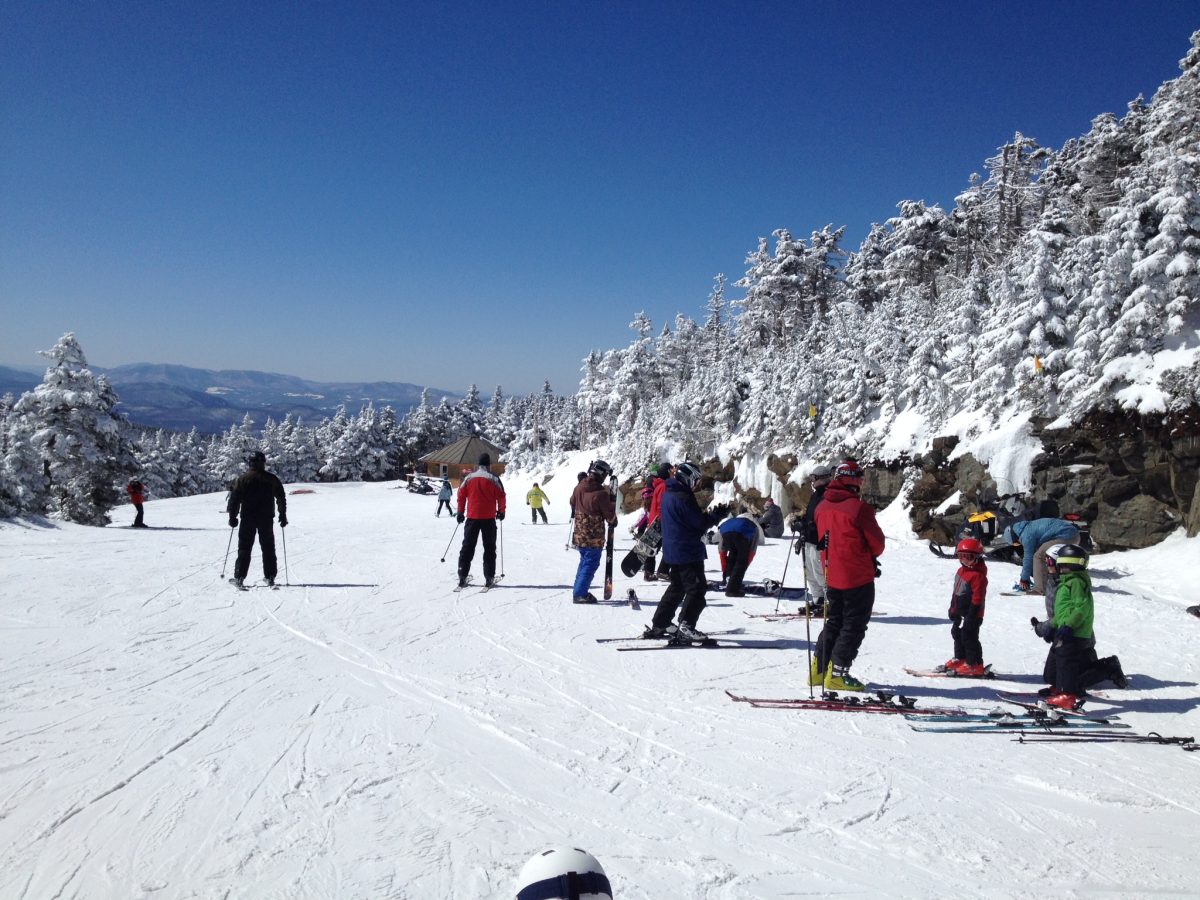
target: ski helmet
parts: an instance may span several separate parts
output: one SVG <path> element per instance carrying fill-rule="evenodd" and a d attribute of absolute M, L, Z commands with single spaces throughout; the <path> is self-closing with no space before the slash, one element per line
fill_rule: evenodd
<path fill-rule="evenodd" d="M 675 469 L 675 474 L 676 478 L 684 482 L 690 488 L 694 490 L 699 486 L 702 479 L 702 474 L 699 468 L 694 464 L 689 462 L 685 462 L 678 465 Z"/>
<path fill-rule="evenodd" d="M 547 849 L 536 854 L 524 865 L 518 877 L 516 900 L 593 900 L 612 899 L 612 891 L 604 870 L 594 856 L 578 848 L 561 846 Z"/>
<path fill-rule="evenodd" d="M 608 463 L 602 460 L 595 460 L 589 465 L 588 474 L 601 481 L 605 480 L 612 475 L 612 468 Z"/>
<path fill-rule="evenodd" d="M 1053 557 L 1057 568 L 1060 572 L 1073 571 L 1083 571 L 1087 569 L 1089 554 L 1087 550 L 1081 546 L 1074 544 L 1065 544 L 1052 548 L 1051 552 L 1057 549 L 1057 554 Z"/>
<path fill-rule="evenodd" d="M 261 451 L 255 451 L 249 456 L 248 461 L 249 464 L 252 468 L 261 469 L 265 468 L 266 462 L 266 455 Z"/>
<path fill-rule="evenodd" d="M 849 459 L 840 464 L 835 470 L 834 479 L 837 483 L 855 493 L 860 491 L 865 473 L 855 460 Z"/>
<path fill-rule="evenodd" d="M 984 552 L 984 548 L 981 542 L 975 538 L 969 537 L 959 541 L 956 546 L 956 554 L 960 562 L 964 565 L 971 567 L 978 563 L 982 557 Z"/>

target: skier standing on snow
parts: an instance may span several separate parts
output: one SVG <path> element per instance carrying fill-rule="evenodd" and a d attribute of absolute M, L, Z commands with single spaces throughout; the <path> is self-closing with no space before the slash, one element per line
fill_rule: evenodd
<path fill-rule="evenodd" d="M 768 497 L 764 502 L 764 510 L 758 521 L 766 537 L 779 538 L 784 535 L 784 519 L 782 511 L 772 498 Z"/>
<path fill-rule="evenodd" d="M 700 484 L 702 476 L 698 467 L 691 463 L 683 463 L 676 467 L 674 476 L 666 481 L 661 508 L 662 548 L 663 560 L 670 568 L 669 585 L 658 605 L 651 624 L 642 635 L 648 638 L 666 637 L 686 643 L 706 640 L 708 636 L 696 630 L 698 619 L 706 605 L 707 580 L 704 569 L 706 549 L 703 539 L 705 532 L 724 518 L 729 508 L 722 503 L 706 513 L 701 511 L 694 493 Z M 672 620 L 679 608 L 678 624 L 673 626 Z"/>
<path fill-rule="evenodd" d="M 743 512 L 737 516 L 727 519 L 718 526 L 721 537 L 719 555 L 722 573 L 725 584 L 725 596 L 736 598 L 745 596 L 744 585 L 744 576 L 755 555 L 757 548 L 765 543 L 763 530 L 751 513 Z"/>
<path fill-rule="evenodd" d="M 965 538 L 957 543 L 956 552 L 960 565 L 955 578 L 948 615 L 953 624 L 951 630 L 954 649 L 953 657 L 943 665 L 944 669 L 965 677 L 981 677 L 986 673 L 979 634 L 984 614 L 987 586 L 987 572 L 983 545 L 975 538 Z"/>
<path fill-rule="evenodd" d="M 481 453 L 478 459 L 478 468 L 467 476 L 460 485 L 457 503 L 457 520 L 459 524 L 466 522 L 458 563 L 459 588 L 466 585 L 478 540 L 481 534 L 483 539 L 483 570 L 486 586 L 490 588 L 495 583 L 497 522 L 505 519 L 506 495 L 500 479 L 489 470 L 491 461 L 489 453 Z"/>
<path fill-rule="evenodd" d="M 874 580 L 879 574 L 877 558 L 884 552 L 885 539 L 871 507 L 859 498 L 864 472 L 853 459 L 840 464 L 815 513 L 816 525 L 823 549 L 823 562 L 826 574 L 827 596 L 825 624 L 819 636 L 809 675 L 811 685 L 822 684 L 828 691 L 863 690 L 864 685 L 850 674 L 850 668 L 864 639 L 874 602 L 875 590 Z"/>
<path fill-rule="evenodd" d="M 818 465 L 810 475 L 811 493 L 804 514 L 797 520 L 799 533 L 794 551 L 803 556 L 804 563 L 808 604 L 810 611 L 823 609 L 826 602 L 826 588 L 825 575 L 818 546 L 819 538 L 816 525 L 815 514 L 818 505 L 823 498 L 834 472 L 833 468 L 827 465 Z"/>
<path fill-rule="evenodd" d="M 274 474 L 266 471 L 266 458 L 264 452 L 256 451 L 248 458 L 249 469 L 237 478 L 231 491 L 227 509 L 231 528 L 239 526 L 239 511 L 242 523 L 238 534 L 238 551 L 234 569 L 234 583 L 241 588 L 249 568 L 255 537 L 257 536 L 262 556 L 264 578 L 272 587 L 278 571 L 273 528 L 276 504 L 278 508 L 280 528 L 286 528 L 288 522 L 286 514 L 286 496 L 282 483 Z"/>
<path fill-rule="evenodd" d="M 543 524 L 548 524 L 546 514 L 543 508 L 543 504 L 549 505 L 549 501 L 547 495 L 540 489 L 539 484 L 535 482 L 526 497 L 527 503 L 531 508 L 532 523 L 536 525 L 540 513 Z"/>
<path fill-rule="evenodd" d="M 571 499 L 575 512 L 574 542 L 580 556 L 573 588 L 573 602 L 579 604 L 594 604 L 599 601 L 590 592 L 591 582 L 599 566 L 602 552 L 606 544 L 608 527 L 617 525 L 615 499 L 606 484 L 612 473 L 611 467 L 602 459 L 591 462 L 586 478 L 577 484 Z"/>
<path fill-rule="evenodd" d="M 131 504 L 135 507 L 136 513 L 135 519 L 131 527 L 138 528 L 146 528 L 143 520 L 144 514 L 144 498 L 147 491 L 143 483 L 136 479 L 132 479 L 128 484 L 126 489 L 130 499 Z"/>
<path fill-rule="evenodd" d="M 438 494 L 438 504 L 435 516 L 440 518 L 440 514 L 444 505 L 448 515 L 453 515 L 450 503 L 453 493 L 452 488 L 448 479 L 444 477 Z"/>

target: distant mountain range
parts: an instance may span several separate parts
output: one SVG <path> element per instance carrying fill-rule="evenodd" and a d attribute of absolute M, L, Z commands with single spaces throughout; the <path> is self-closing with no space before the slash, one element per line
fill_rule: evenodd
<path fill-rule="evenodd" d="M 290 414 L 299 415 L 309 425 L 333 414 L 341 403 L 353 414 L 368 400 L 378 407 L 390 406 L 401 416 L 420 403 L 423 386 L 392 382 L 313 382 L 294 376 L 245 370 L 208 370 L 175 365 L 138 363 L 109 368 L 91 367 L 94 372 L 106 374 L 120 397 L 120 410 L 135 424 L 184 432 L 194 427 L 205 433 L 221 432 L 242 421 L 247 412 L 259 428 L 271 417 L 278 421 Z M 40 384 L 44 369 L 23 369 L 0 366 L 0 395 L 10 392 L 17 396 Z M 431 402 L 459 398 L 462 394 L 430 388 Z"/>

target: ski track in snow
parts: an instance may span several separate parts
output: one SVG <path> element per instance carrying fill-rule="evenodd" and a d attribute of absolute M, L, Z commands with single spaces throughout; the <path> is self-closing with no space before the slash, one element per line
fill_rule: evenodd
<path fill-rule="evenodd" d="M 640 632 L 660 591 L 634 578 L 646 610 L 568 602 L 577 555 L 563 552 L 561 529 L 507 529 L 501 581 L 495 590 L 453 592 L 457 543 L 439 564 L 455 523 L 429 517 L 431 499 L 377 485 L 320 485 L 291 501 L 286 587 L 238 592 L 220 578 L 228 532 L 211 521 L 219 496 L 153 502 L 147 516 L 196 531 L 129 532 L 64 526 L 37 530 L 0 522 L 0 659 L 0 897 L 488 897 L 510 895 L 513 877 L 531 853 L 554 842 L 586 847 L 602 861 L 620 897 L 762 898 L 843 893 L 903 897 L 1190 893 L 1200 806 L 1196 755 L 1161 746 L 1017 744 L 1004 735 L 916 734 L 901 717 L 753 708 L 728 701 L 724 688 L 766 696 L 804 696 L 807 663 L 803 622 L 746 623 L 742 612 L 772 609 L 773 599 L 711 595 L 700 628 L 746 627 L 747 637 L 795 642 L 796 651 L 620 653 L 592 638 Z M 1192 621 L 1179 608 L 1191 599 L 1127 554 L 1097 561 L 1098 651 L 1119 653 L 1136 690 L 1110 691 L 1116 711 L 1139 732 L 1200 733 Z M 890 615 L 872 620 L 855 672 L 876 684 L 897 686 L 924 705 L 995 706 L 994 688 L 1030 690 L 1035 681 L 916 683 L 901 668 L 940 662 L 950 650 L 944 611 L 953 565 L 890 533 L 878 604 Z M 992 597 L 982 637 L 987 658 L 1014 675 L 1040 672 L 1045 646 L 1028 633 L 1041 599 Z M 757 556 L 750 577 L 777 577 L 788 560 L 786 542 L 769 542 Z M 574 461 L 546 489 L 565 504 Z M 261 583 L 257 547 L 248 583 Z M 996 564 L 994 586 L 1016 571 Z M 529 486 L 506 478 L 513 497 Z"/>

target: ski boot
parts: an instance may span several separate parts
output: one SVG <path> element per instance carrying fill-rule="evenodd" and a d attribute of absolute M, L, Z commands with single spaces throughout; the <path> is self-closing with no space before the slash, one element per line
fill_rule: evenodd
<path fill-rule="evenodd" d="M 817 657 L 813 655 L 810 665 L 809 679 L 808 682 L 809 686 L 824 686 L 826 679 L 826 674 L 828 670 L 828 666 L 823 670 L 819 668 L 819 663 Z"/>
<path fill-rule="evenodd" d="M 824 688 L 826 692 L 843 691 L 855 691 L 860 692 L 865 689 L 865 685 L 850 674 L 848 667 L 831 666 L 827 672 L 824 681 Z"/>
<path fill-rule="evenodd" d="M 708 640 L 708 635 L 698 631 L 694 626 L 684 622 L 679 622 L 676 628 L 675 636 L 672 639 L 673 642 L 684 643 L 701 643 Z"/>
<path fill-rule="evenodd" d="M 937 672 L 956 672 L 958 667 L 963 661 L 955 657 L 947 661 L 933 670 Z"/>
<path fill-rule="evenodd" d="M 1079 699 L 1076 695 L 1063 692 L 1049 697 L 1045 701 L 1049 706 L 1068 711 L 1075 711 L 1081 704 Z"/>
<path fill-rule="evenodd" d="M 977 664 L 972 664 L 961 660 L 952 670 L 960 677 L 980 678 L 985 676 L 987 671 L 985 665 L 981 663 Z"/>

